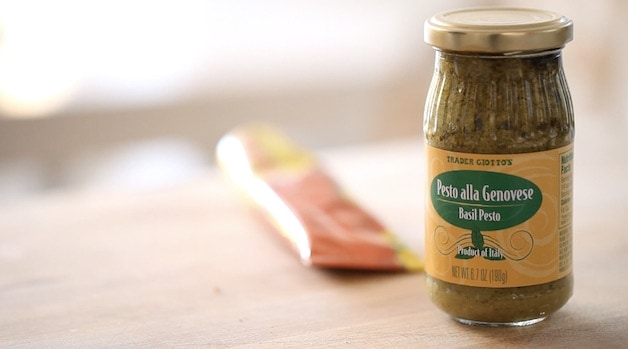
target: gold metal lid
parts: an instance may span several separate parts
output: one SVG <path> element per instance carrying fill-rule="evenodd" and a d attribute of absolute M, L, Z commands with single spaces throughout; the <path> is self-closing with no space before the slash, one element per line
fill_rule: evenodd
<path fill-rule="evenodd" d="M 438 13 L 425 22 L 424 41 L 437 48 L 450 51 L 489 53 L 505 53 L 535 51 L 560 48 L 573 39 L 573 22 L 569 19 L 556 13 L 545 10 L 522 8 L 487 7 L 454 10 Z"/>

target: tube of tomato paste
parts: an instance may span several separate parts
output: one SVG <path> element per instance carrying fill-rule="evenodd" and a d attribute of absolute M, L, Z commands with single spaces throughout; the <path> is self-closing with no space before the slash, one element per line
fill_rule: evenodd
<path fill-rule="evenodd" d="M 423 265 L 420 259 L 400 242 L 394 234 L 388 230 L 370 214 L 345 195 L 339 186 L 324 170 L 310 152 L 294 144 L 276 129 L 265 125 L 240 127 L 222 137 L 216 149 L 218 163 L 228 177 L 245 195 L 261 215 L 294 249 L 304 264 L 327 268 L 375 270 L 416 271 L 422 270 Z"/>

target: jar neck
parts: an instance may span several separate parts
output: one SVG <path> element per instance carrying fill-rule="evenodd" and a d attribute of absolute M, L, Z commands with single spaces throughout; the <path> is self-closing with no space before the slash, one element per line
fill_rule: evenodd
<path fill-rule="evenodd" d="M 558 48 L 549 50 L 537 51 L 524 51 L 514 52 L 492 53 L 457 51 L 453 51 L 443 50 L 436 48 L 436 56 L 459 56 L 468 58 L 485 59 L 500 59 L 517 58 L 521 59 L 526 58 L 551 57 L 561 57 L 562 53 L 562 48 Z"/>
<path fill-rule="evenodd" d="M 454 74 L 467 81 L 486 81 L 504 79 L 504 78 L 517 80 L 531 78 L 541 78 L 537 73 L 547 77 L 562 73 L 562 53 L 561 49 L 536 52 L 525 52 L 514 54 L 481 54 L 475 53 L 443 51 L 437 50 L 435 63 L 436 73 Z M 446 66 L 449 67 L 441 72 L 440 66 Z"/>

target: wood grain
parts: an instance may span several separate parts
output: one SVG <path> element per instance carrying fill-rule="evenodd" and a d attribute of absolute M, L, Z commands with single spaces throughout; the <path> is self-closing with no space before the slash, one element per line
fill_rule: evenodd
<path fill-rule="evenodd" d="M 585 161 L 576 161 L 576 211 L 574 249 L 576 284 L 574 296 L 564 308 L 545 322 L 525 328 L 487 328 L 463 326 L 449 319 L 428 301 L 423 286 L 423 274 L 381 273 L 318 270 L 301 266 L 290 252 L 247 212 L 239 198 L 215 169 L 208 169 L 206 176 L 178 186 L 149 192 L 126 190 L 103 192 L 71 191 L 52 193 L 0 208 L 0 342 L 3 347 L 108 347 L 311 348 L 423 348 L 532 347 L 555 348 L 620 348 L 628 346 L 628 246 L 624 221 L 628 190 L 619 167 L 599 170 L 606 159 L 585 156 Z M 346 187 L 347 191 L 371 210 L 418 252 L 422 249 L 422 147 L 419 141 L 404 141 L 324 151 L 321 156 L 331 171 Z"/>

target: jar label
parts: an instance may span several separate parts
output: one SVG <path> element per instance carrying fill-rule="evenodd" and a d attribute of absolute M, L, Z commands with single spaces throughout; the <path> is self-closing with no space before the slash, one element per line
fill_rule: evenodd
<path fill-rule="evenodd" d="M 426 211 L 425 258 L 426 272 L 432 276 L 451 283 L 481 287 L 513 287 L 535 285 L 555 281 L 569 274 L 572 267 L 572 227 L 573 145 L 547 151 L 518 154 L 473 154 L 448 151 L 427 146 L 428 172 L 428 181 Z"/>

